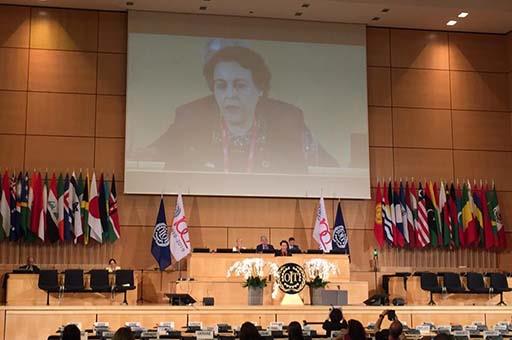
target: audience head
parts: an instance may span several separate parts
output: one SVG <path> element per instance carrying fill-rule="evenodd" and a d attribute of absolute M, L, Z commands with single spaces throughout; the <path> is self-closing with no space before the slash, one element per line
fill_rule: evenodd
<path fill-rule="evenodd" d="M 289 237 L 288 242 L 290 246 L 291 247 L 295 245 L 295 241 L 294 237 Z"/>
<path fill-rule="evenodd" d="M 364 327 L 359 321 L 352 319 L 348 321 L 348 331 L 347 335 L 349 336 L 350 340 L 364 340 L 366 339 L 366 335 Z"/>
<path fill-rule="evenodd" d="M 79 328 L 74 324 L 70 324 L 65 326 L 62 332 L 62 340 L 80 340 L 81 338 L 81 333 Z"/>
<path fill-rule="evenodd" d="M 289 245 L 287 241 L 286 240 L 282 240 L 280 243 L 280 247 L 282 251 L 288 251 Z"/>
<path fill-rule="evenodd" d="M 289 324 L 287 329 L 288 333 L 288 339 L 291 340 L 303 340 L 302 328 L 300 323 L 296 321 L 294 321 Z"/>
<path fill-rule="evenodd" d="M 122 327 L 117 330 L 112 339 L 113 340 L 134 340 L 135 338 L 135 336 L 130 327 Z"/>
<path fill-rule="evenodd" d="M 329 318 L 331 322 L 336 323 L 340 323 L 343 319 L 343 314 L 340 308 L 333 308 L 329 314 Z"/>
<path fill-rule="evenodd" d="M 239 336 L 240 340 L 254 340 L 261 339 L 261 337 L 258 331 L 258 330 L 254 324 L 250 322 L 246 322 L 241 325 Z"/>
<path fill-rule="evenodd" d="M 260 242 L 263 244 L 268 244 L 268 238 L 266 236 L 262 235 L 260 238 Z"/>
<path fill-rule="evenodd" d="M 394 340 L 398 340 L 403 331 L 403 327 L 400 321 L 396 320 L 395 320 L 390 324 L 389 329 L 389 338 Z"/>

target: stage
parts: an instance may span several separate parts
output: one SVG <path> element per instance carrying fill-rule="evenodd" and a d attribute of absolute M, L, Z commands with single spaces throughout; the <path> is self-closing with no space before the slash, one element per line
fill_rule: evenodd
<path fill-rule="evenodd" d="M 272 321 L 281 321 L 286 324 L 294 320 L 299 321 L 319 322 L 324 321 L 328 314 L 329 306 L 299 306 L 295 307 L 281 306 L 238 306 L 222 307 L 150 305 L 136 305 L 134 306 L 17 306 L 0 306 L 0 340 L 22 340 L 31 339 L 44 340 L 49 335 L 54 333 L 60 325 L 70 322 L 80 322 L 84 328 L 91 328 L 94 321 L 109 322 L 112 329 L 116 329 L 129 321 L 140 321 L 143 327 L 152 328 L 159 322 L 166 321 L 174 321 L 177 329 L 186 325 L 187 321 L 202 321 L 205 326 L 212 326 L 218 323 L 228 323 L 235 327 L 246 321 L 255 322 L 265 327 Z M 501 321 L 510 321 L 512 314 L 512 307 L 482 306 L 417 306 L 386 306 L 372 307 L 361 305 L 352 305 L 343 307 L 345 318 L 360 320 L 365 326 L 370 322 L 375 322 L 382 311 L 386 309 L 395 309 L 399 319 L 408 325 L 414 327 L 424 322 L 431 322 L 438 325 L 455 324 L 470 324 L 476 321 L 486 323 L 489 327 Z M 384 327 L 390 322 L 385 320 Z"/>

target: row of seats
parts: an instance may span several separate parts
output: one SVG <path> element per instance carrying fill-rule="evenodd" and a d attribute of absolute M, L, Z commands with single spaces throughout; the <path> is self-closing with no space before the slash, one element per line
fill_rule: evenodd
<path fill-rule="evenodd" d="M 117 270 L 115 273 L 115 280 L 113 284 L 110 283 L 109 272 L 106 270 L 92 270 L 88 272 L 90 275 L 90 288 L 85 288 L 84 277 L 84 271 L 81 269 L 69 269 L 64 271 L 64 281 L 62 285 L 59 281 L 59 274 L 57 270 L 41 270 L 39 274 L 38 287 L 47 292 L 47 305 L 49 305 L 49 293 L 59 293 L 59 297 L 66 292 L 74 293 L 89 292 L 110 292 L 113 294 L 116 292 L 124 292 L 124 299 L 123 303 L 127 304 L 126 291 L 135 289 L 133 270 Z"/>
<path fill-rule="evenodd" d="M 500 273 L 489 273 L 490 282 L 489 286 L 485 286 L 484 277 L 482 273 L 469 272 L 465 274 L 466 280 L 466 287 L 463 286 L 460 278 L 460 274 L 450 272 L 440 273 L 443 279 L 443 286 L 440 285 L 438 278 L 438 274 L 428 272 L 420 273 L 420 281 L 422 289 L 430 292 L 430 298 L 429 305 L 434 305 L 433 294 L 436 293 L 454 293 L 458 294 L 462 293 L 481 294 L 500 294 L 500 301 L 497 305 L 505 305 L 503 298 L 503 293 L 511 290 L 508 285 L 506 274 Z"/>

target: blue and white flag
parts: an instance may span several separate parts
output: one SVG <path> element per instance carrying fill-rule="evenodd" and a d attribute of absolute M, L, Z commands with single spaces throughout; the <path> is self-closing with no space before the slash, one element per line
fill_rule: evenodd
<path fill-rule="evenodd" d="M 332 247 L 333 251 L 341 251 L 346 254 L 349 254 L 349 244 L 348 237 L 342 211 L 340 202 L 338 202 L 337 211 L 333 230 Z"/>
<path fill-rule="evenodd" d="M 161 271 L 165 270 L 171 263 L 171 257 L 169 236 L 166 221 L 164 205 L 162 196 L 154 229 L 151 248 L 151 252 L 153 256 L 158 263 Z"/>

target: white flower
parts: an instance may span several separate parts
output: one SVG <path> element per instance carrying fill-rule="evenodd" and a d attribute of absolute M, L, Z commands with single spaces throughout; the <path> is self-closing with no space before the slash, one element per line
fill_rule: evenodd
<path fill-rule="evenodd" d="M 227 276 L 228 278 L 232 275 L 240 277 L 241 275 L 246 280 L 252 277 L 258 277 L 261 279 L 265 278 L 268 274 L 265 273 L 265 266 L 269 267 L 269 274 L 274 276 L 277 271 L 277 265 L 272 262 L 266 262 L 261 258 L 248 258 L 241 261 L 236 262 L 228 269 Z"/>
<path fill-rule="evenodd" d="M 307 279 L 309 281 L 311 281 L 318 277 L 324 281 L 328 281 L 331 274 L 335 274 L 339 272 L 337 265 L 333 263 L 323 259 L 312 259 L 304 262 L 304 269 L 306 273 Z"/>

